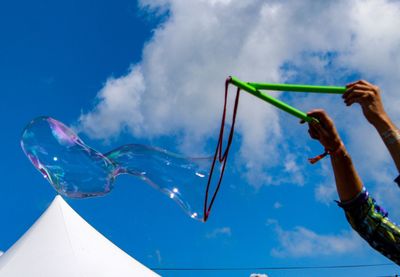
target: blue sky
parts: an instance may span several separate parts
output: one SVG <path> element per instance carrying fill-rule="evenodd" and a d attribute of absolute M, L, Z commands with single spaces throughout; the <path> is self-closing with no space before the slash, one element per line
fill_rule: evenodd
<path fill-rule="evenodd" d="M 269 1 L 205 0 L 193 1 L 161 0 L 119 1 L 68 1 L 10 2 L 0 4 L 0 62 L 2 135 L 0 139 L 2 149 L 0 197 L 0 250 L 5 251 L 28 229 L 57 194 L 26 159 L 19 145 L 22 129 L 32 119 L 41 115 L 49 115 L 80 130 L 88 145 L 105 152 L 127 142 L 150 144 L 189 155 L 209 154 L 213 151 L 219 124 L 225 77 L 231 73 L 249 81 L 313 83 L 341 85 L 360 77 L 373 81 L 382 87 L 387 110 L 397 123 L 400 118 L 396 113 L 399 102 L 396 89 L 400 82 L 397 74 L 400 62 L 400 35 L 394 26 L 399 26 L 400 2 L 379 0 L 327 1 L 317 4 L 313 1 Z M 323 148 L 308 138 L 305 126 L 300 126 L 296 120 L 243 93 L 239 107 L 238 126 L 223 186 L 208 222 L 204 224 L 190 219 L 172 200 L 131 176 L 120 176 L 114 191 L 105 198 L 66 201 L 86 220 L 126 252 L 150 268 L 267 267 L 342 265 L 388 263 L 387 259 L 372 250 L 352 232 L 341 211 L 334 202 L 336 197 L 328 158 L 311 167 L 306 158 L 320 153 Z M 320 107 L 327 109 L 333 116 L 366 185 L 397 222 L 400 214 L 395 208 L 399 194 L 392 180 L 397 174 L 379 138 L 365 121 L 358 108 L 347 109 L 337 96 L 273 94 L 304 110 Z M 265 270 L 258 272 L 274 276 L 355 276 L 380 276 L 398 273 L 397 266 L 297 271 Z M 237 272 L 158 272 L 164 276 L 250 276 L 253 270 Z"/>

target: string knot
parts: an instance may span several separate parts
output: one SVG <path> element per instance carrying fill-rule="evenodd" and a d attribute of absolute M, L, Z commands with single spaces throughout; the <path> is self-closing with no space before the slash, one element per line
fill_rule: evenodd
<path fill-rule="evenodd" d="M 326 148 L 325 149 L 324 153 L 321 154 L 315 157 L 311 158 L 308 159 L 308 160 L 311 164 L 315 164 L 316 163 L 327 156 L 327 155 L 331 155 L 336 154 L 343 148 L 343 144 L 342 143 L 334 150 L 330 150 Z"/>

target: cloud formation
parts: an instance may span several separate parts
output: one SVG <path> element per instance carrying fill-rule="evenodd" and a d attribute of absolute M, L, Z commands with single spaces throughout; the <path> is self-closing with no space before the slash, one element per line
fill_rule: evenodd
<path fill-rule="evenodd" d="M 232 233 L 230 227 L 221 227 L 223 228 L 218 228 L 209 233 L 206 234 L 206 238 L 216 238 L 222 236 L 226 236 L 230 237 Z"/>
<path fill-rule="evenodd" d="M 176 136 L 183 152 L 203 148 L 208 138 L 215 136 L 218 128 L 222 102 L 223 80 L 231 74 L 250 81 L 282 82 L 287 81 L 339 84 L 356 72 L 365 78 L 370 78 L 385 89 L 384 98 L 389 112 L 395 112 L 400 102 L 396 94 L 400 81 L 397 75 L 400 68 L 400 33 L 396 30 L 400 23 L 400 2 L 384 0 L 297 1 L 293 0 L 277 1 L 204 0 L 198 1 L 166 0 L 141 0 L 139 5 L 145 10 L 156 15 L 167 14 L 165 21 L 156 28 L 152 37 L 144 46 L 141 62 L 131 66 L 127 74 L 117 78 L 110 78 L 98 93 L 93 109 L 80 115 L 79 128 L 93 138 L 110 139 L 126 132 L 138 138 L 149 138 L 163 136 Z M 242 94 L 237 125 L 240 142 L 238 163 L 250 183 L 257 187 L 273 183 L 289 174 L 300 183 L 304 183 L 303 168 L 284 141 L 302 138 L 288 136 L 284 126 L 292 123 L 282 122 L 282 113 L 249 95 Z M 344 106 L 339 100 L 329 102 L 315 96 L 307 96 L 299 100 L 300 107 L 309 108 L 309 103 L 318 104 L 332 112 L 335 119 L 341 118 L 339 125 L 348 136 L 350 148 L 354 148 L 358 159 L 363 160 L 368 156 L 381 157 L 376 163 L 378 167 L 389 158 L 381 155 L 382 147 L 364 148 L 377 143 L 377 137 L 370 140 L 360 140 L 360 136 L 370 133 L 370 129 L 360 132 L 354 126 L 364 126 L 361 114 L 354 111 L 343 117 Z M 278 167 L 283 175 L 273 178 L 267 173 L 269 169 Z M 305 128 L 293 127 L 303 133 Z"/>
<path fill-rule="evenodd" d="M 313 257 L 334 255 L 350 253 L 359 250 L 362 245 L 362 241 L 356 233 L 352 231 L 348 232 L 344 231 L 337 235 L 327 234 L 320 234 L 299 225 L 292 230 L 284 230 L 276 220 L 269 220 L 268 224 L 273 226 L 279 242 L 279 246 L 271 250 L 271 255 L 281 258 L 289 257 L 293 257 L 297 258 L 302 257 Z"/>
<path fill-rule="evenodd" d="M 338 198 L 336 191 L 336 188 L 334 182 L 332 181 L 333 182 L 318 185 L 315 189 L 315 198 L 317 201 L 322 203 L 328 205 L 332 204 L 334 200 Z"/>

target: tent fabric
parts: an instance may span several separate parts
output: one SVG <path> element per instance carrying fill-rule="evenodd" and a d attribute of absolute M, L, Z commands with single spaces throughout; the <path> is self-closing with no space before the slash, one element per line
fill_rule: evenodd
<path fill-rule="evenodd" d="M 7 251 L 0 258 L 0 277 L 19 277 L 23 276 L 38 277 L 105 277 L 116 276 L 120 277 L 133 276 L 154 277 L 159 275 L 149 269 L 124 252 L 101 234 L 76 213 L 60 196 L 56 196 L 50 206 L 25 234 Z"/>

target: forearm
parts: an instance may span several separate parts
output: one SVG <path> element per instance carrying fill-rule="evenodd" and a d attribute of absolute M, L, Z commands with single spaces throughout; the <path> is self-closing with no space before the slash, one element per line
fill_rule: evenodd
<path fill-rule="evenodd" d="M 372 123 L 378 132 L 390 153 L 393 159 L 398 170 L 400 171 L 400 132 L 393 122 L 389 118 L 386 114 L 381 116 L 377 120 Z"/>
<path fill-rule="evenodd" d="M 361 180 L 358 174 L 346 149 L 343 144 L 339 149 L 330 155 L 336 183 L 337 191 L 341 202 L 345 202 L 353 199 L 362 191 L 363 187 Z"/>

